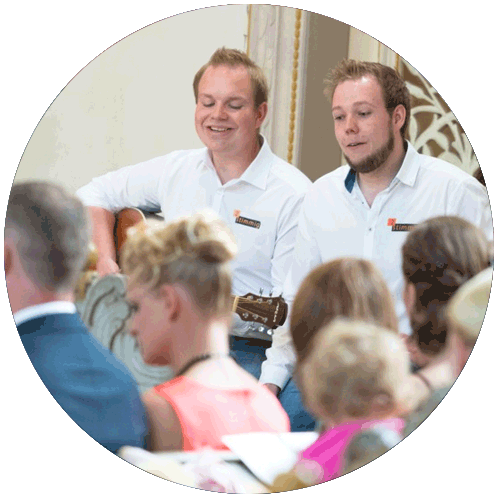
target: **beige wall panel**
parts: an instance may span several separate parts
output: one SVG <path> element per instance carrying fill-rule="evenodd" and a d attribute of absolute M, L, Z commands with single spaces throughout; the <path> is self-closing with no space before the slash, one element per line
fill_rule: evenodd
<path fill-rule="evenodd" d="M 41 179 L 58 181 L 73 191 L 96 176 L 123 166 L 152 158 L 179 149 L 203 147 L 194 130 L 194 101 L 192 82 L 195 73 L 208 59 L 215 49 L 223 45 L 244 50 L 248 24 L 246 4 L 203 9 L 172 17 L 143 28 L 112 46 L 82 69 L 54 100 L 36 128 L 21 160 L 15 181 L 26 179 Z"/>
<path fill-rule="evenodd" d="M 341 165 L 341 151 L 335 138 L 333 121 L 330 106 L 323 94 L 323 81 L 329 69 L 333 67 L 348 54 L 349 26 L 334 19 L 322 15 L 311 13 L 309 19 L 306 77 L 305 79 L 305 98 L 302 104 L 302 131 L 298 167 L 310 177 L 313 181 Z"/>

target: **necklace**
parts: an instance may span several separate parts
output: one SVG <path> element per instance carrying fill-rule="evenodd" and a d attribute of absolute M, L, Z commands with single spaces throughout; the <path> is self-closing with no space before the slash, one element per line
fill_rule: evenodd
<path fill-rule="evenodd" d="M 186 373 L 190 368 L 199 363 L 211 358 L 226 357 L 233 357 L 229 354 L 223 353 L 209 353 L 207 354 L 200 355 L 193 358 L 180 369 L 175 376 L 177 377 L 182 375 Z"/>

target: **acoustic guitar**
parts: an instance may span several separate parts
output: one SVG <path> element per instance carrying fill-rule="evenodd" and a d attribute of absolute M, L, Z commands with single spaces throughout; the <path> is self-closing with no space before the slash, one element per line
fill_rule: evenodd
<path fill-rule="evenodd" d="M 288 306 L 282 297 L 267 297 L 256 295 L 252 293 L 248 293 L 243 296 L 232 296 L 233 302 L 233 311 L 244 321 L 255 322 L 264 325 L 269 329 L 273 329 L 283 325 L 286 319 L 288 311 Z M 117 257 L 127 237 L 127 231 L 136 224 L 145 220 L 150 217 L 161 219 L 158 215 L 145 212 L 135 208 L 127 208 L 120 211 L 116 216 L 116 220 L 114 233 L 117 253 Z"/>

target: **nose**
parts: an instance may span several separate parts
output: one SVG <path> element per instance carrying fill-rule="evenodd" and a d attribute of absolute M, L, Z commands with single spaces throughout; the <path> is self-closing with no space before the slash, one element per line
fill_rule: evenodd
<path fill-rule="evenodd" d="M 346 116 L 345 121 L 345 129 L 346 133 L 357 133 L 358 131 L 358 127 L 356 118 L 352 115 L 350 114 Z"/>
<path fill-rule="evenodd" d="M 213 114 L 214 118 L 218 119 L 223 120 L 227 119 L 227 113 L 225 107 L 223 103 L 216 103 L 214 106 Z"/>

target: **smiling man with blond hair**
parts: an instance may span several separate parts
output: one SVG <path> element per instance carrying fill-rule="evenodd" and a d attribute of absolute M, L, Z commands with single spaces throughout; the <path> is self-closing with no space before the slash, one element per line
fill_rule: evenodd
<path fill-rule="evenodd" d="M 99 253 L 97 268 L 101 275 L 119 272 L 113 238 L 114 214 L 124 208 L 133 207 L 155 212 L 161 211 L 166 221 L 210 207 L 229 227 L 236 237 L 239 251 L 233 265 L 233 294 L 239 296 L 249 293 L 278 295 L 282 293 L 284 280 L 290 264 L 296 233 L 298 214 L 303 198 L 311 183 L 303 173 L 273 154 L 267 142 L 259 133 L 268 111 L 266 80 L 260 68 L 243 52 L 234 49 L 220 48 L 196 74 L 193 84 L 196 102 L 195 123 L 197 134 L 206 147 L 201 149 L 178 151 L 112 172 L 97 178 L 76 193 L 89 208 L 93 225 L 93 238 Z M 254 376 L 259 377 L 266 350 L 271 346 L 271 334 L 260 324 L 241 321 L 235 314 L 231 338 L 231 350 L 237 361 Z M 304 430 L 313 426 L 312 420 L 299 409 L 296 415 L 290 414 L 293 430 Z M 267 382 L 277 385 L 280 381 L 271 373 Z M 300 402 L 290 406 L 300 409 Z"/>

